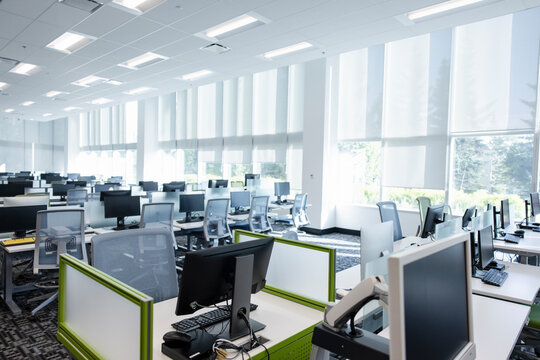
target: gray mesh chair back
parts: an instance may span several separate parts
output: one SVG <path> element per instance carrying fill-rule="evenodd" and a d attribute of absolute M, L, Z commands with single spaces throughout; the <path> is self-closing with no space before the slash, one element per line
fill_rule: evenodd
<path fill-rule="evenodd" d="M 401 227 L 397 210 L 395 203 L 390 201 L 381 202 L 377 203 L 379 210 L 381 221 L 382 222 L 392 221 L 394 230 L 393 229 L 394 238 L 394 242 L 403 238 L 402 233 Z"/>
<path fill-rule="evenodd" d="M 424 226 L 425 219 L 428 207 L 431 206 L 431 202 L 430 198 L 426 197 L 417 197 L 416 200 L 418 204 L 419 209 L 420 221 L 420 226 L 417 233 L 418 237 Z"/>
<path fill-rule="evenodd" d="M 176 250 L 177 246 L 174 235 L 173 224 L 173 219 L 174 203 L 148 203 L 142 205 L 142 211 L 140 223 L 140 228 L 164 228 L 171 232 L 173 241 L 173 245 Z"/>
<path fill-rule="evenodd" d="M 88 201 L 88 195 L 87 190 L 82 188 L 77 188 L 79 189 L 69 189 L 67 192 L 67 198 L 66 196 L 67 205 L 77 205 L 84 206 L 84 202 Z"/>
<path fill-rule="evenodd" d="M 106 273 L 136 289 L 154 298 L 155 303 L 178 296 L 178 282 L 175 265 L 174 249 L 172 245 L 171 232 L 163 228 L 146 228 L 144 229 L 126 230 L 97 235 L 92 238 L 92 263 L 94 267 Z"/>
<path fill-rule="evenodd" d="M 296 194 L 292 210 L 292 217 L 293 223 L 296 228 L 309 225 L 310 222 L 307 216 L 306 210 L 307 200 L 307 193 L 302 194 Z"/>
<path fill-rule="evenodd" d="M 116 188 L 116 187 L 112 185 L 96 184 L 94 187 L 94 191 L 95 193 L 99 193 L 103 191 L 115 190 Z"/>
<path fill-rule="evenodd" d="M 268 210 L 269 196 L 256 196 L 252 198 L 249 216 L 248 219 L 249 223 L 250 231 L 255 232 L 267 232 L 272 231 L 272 228 L 268 218 Z"/>
<path fill-rule="evenodd" d="M 209 242 L 215 240 L 217 240 L 231 236 L 230 230 L 227 221 L 227 214 L 229 207 L 229 198 L 224 199 L 211 199 L 207 202 L 203 228 L 205 239 Z"/>
<path fill-rule="evenodd" d="M 45 210 L 37 212 L 36 235 L 33 267 L 34 273 L 38 273 L 40 269 L 54 269 L 58 268 L 59 255 L 66 253 L 88 263 L 84 239 L 85 237 L 84 231 L 85 227 L 84 214 L 84 209 L 70 209 L 68 210 Z"/>

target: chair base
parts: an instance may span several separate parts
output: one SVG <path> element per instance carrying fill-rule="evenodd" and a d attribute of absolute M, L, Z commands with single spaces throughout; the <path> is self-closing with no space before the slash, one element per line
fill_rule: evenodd
<path fill-rule="evenodd" d="M 35 316 L 36 313 L 54 301 L 58 296 L 58 291 L 53 294 L 46 300 L 37 307 L 31 312 L 32 316 Z"/>

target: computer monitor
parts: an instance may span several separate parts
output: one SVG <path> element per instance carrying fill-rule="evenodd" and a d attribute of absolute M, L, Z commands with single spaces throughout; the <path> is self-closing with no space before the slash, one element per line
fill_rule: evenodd
<path fill-rule="evenodd" d="M 227 188 L 228 186 L 228 180 L 222 179 L 218 179 L 220 180 L 209 180 L 208 183 L 208 188 Z"/>
<path fill-rule="evenodd" d="M 502 199 L 501 202 L 500 212 L 501 226 L 503 230 L 507 228 L 511 225 L 510 222 L 509 199 Z"/>
<path fill-rule="evenodd" d="M 57 173 L 50 173 L 48 174 L 42 174 L 41 178 L 42 180 L 45 179 L 47 184 L 51 184 L 54 181 L 62 181 L 63 179 L 64 178 Z"/>
<path fill-rule="evenodd" d="M 79 179 L 80 175 L 80 173 L 67 173 L 67 178 L 70 180 L 75 180 Z"/>
<path fill-rule="evenodd" d="M 466 228 L 469 224 L 473 217 L 475 213 L 476 207 L 475 205 L 472 206 L 468 208 L 467 208 L 463 216 L 462 221 L 462 228 Z"/>
<path fill-rule="evenodd" d="M 53 191 L 53 195 L 56 196 L 60 196 L 62 200 L 66 200 L 65 199 L 67 195 L 67 191 L 70 189 L 74 189 L 75 185 L 70 183 L 68 184 L 52 184 Z"/>
<path fill-rule="evenodd" d="M 390 256 L 388 261 L 389 277 L 389 287 L 390 359 L 437 359 L 441 360 L 454 359 L 475 359 L 476 353 L 473 335 L 471 281 L 471 262 L 469 233 L 464 233 L 416 248 L 414 250 L 395 253 Z"/>
<path fill-rule="evenodd" d="M 14 232 L 14 238 L 22 238 L 26 236 L 26 232 L 30 230 L 34 230 L 36 227 L 37 212 L 48 209 L 46 205 L 37 205 L 35 206 L 2 207 L 0 207 L 0 233 Z"/>
<path fill-rule="evenodd" d="M 245 207 L 249 207 L 251 203 L 251 193 L 248 191 L 237 191 L 233 192 L 230 192 L 231 205 L 230 206 L 236 210 L 234 211 L 239 211 L 241 207 L 242 208 Z"/>
<path fill-rule="evenodd" d="M 125 222 L 125 217 L 130 216 L 135 216 L 140 215 L 140 196 L 128 196 L 105 196 L 104 201 L 105 214 L 105 218 L 117 218 L 117 227 L 113 230 L 122 230 L 126 229 Z"/>
<path fill-rule="evenodd" d="M 530 193 L 531 214 L 533 217 L 540 214 L 540 194 L 537 192 L 534 193 Z"/>
<path fill-rule="evenodd" d="M 185 221 L 189 223 L 192 219 L 192 213 L 195 212 L 204 211 L 205 207 L 204 196 L 203 192 L 199 194 L 181 194 L 179 197 L 179 213 L 186 213 L 186 217 Z"/>
<path fill-rule="evenodd" d="M 478 243 L 479 249 L 478 253 L 479 261 L 479 265 L 478 263 L 480 269 L 486 269 L 494 260 L 493 232 L 492 227 L 493 226 L 489 226 L 485 228 L 478 231 Z"/>
<path fill-rule="evenodd" d="M 229 332 L 218 327 L 219 336 L 233 340 L 248 334 L 249 330 L 246 324 L 238 314 L 242 311 L 249 320 L 251 293 L 255 293 L 263 289 L 274 242 L 273 237 L 216 247 L 186 253 L 181 283 L 177 302 L 176 315 L 190 314 L 204 306 L 208 306 L 232 299 L 231 308 L 232 317 Z M 249 321 L 254 332 L 263 329 L 264 325 L 253 320 Z"/>
<path fill-rule="evenodd" d="M 288 196 L 290 193 L 290 183 L 288 182 L 275 182 L 274 184 L 274 188 L 275 196 L 277 197 L 277 201 L 278 203 L 282 201 L 281 198 L 283 196 Z"/>
<path fill-rule="evenodd" d="M 182 192 L 185 191 L 185 183 L 184 181 L 180 181 L 178 182 L 174 182 L 163 184 L 163 192 L 173 192 L 178 191 Z"/>
<path fill-rule="evenodd" d="M 260 174 L 245 174 L 245 186 L 248 186 L 248 180 L 251 180 L 260 179 Z"/>
<path fill-rule="evenodd" d="M 16 183 L 4 184 L 0 184 L 0 197 L 7 197 L 19 195 L 24 195 L 25 191 L 25 188 L 32 188 L 32 182 L 29 182 L 25 183 Z"/>
<path fill-rule="evenodd" d="M 153 181 L 140 181 L 138 186 L 142 186 L 143 191 L 158 191 L 158 183 Z"/>
<path fill-rule="evenodd" d="M 29 175 L 33 172 L 31 171 L 19 171 L 19 174 L 28 175 Z"/>
<path fill-rule="evenodd" d="M 23 181 L 34 180 L 34 176 L 24 173 L 19 173 L 15 174 L 15 177 L 8 180 Z"/>
<path fill-rule="evenodd" d="M 100 194 L 100 201 L 105 201 L 103 200 L 107 197 L 118 196 L 131 196 L 131 190 L 112 190 L 108 191 L 101 191 Z"/>
<path fill-rule="evenodd" d="M 421 235 L 422 238 L 426 238 L 431 235 L 435 234 L 435 225 L 439 223 L 444 222 L 444 204 L 441 204 L 428 207 Z"/>
<path fill-rule="evenodd" d="M 71 184 L 76 186 L 74 187 L 86 187 L 87 185 L 87 181 L 81 180 L 77 180 L 79 181 L 68 181 L 67 184 Z"/>

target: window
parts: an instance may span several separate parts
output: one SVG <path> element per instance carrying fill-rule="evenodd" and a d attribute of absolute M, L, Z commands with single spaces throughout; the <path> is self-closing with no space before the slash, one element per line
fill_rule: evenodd
<path fill-rule="evenodd" d="M 138 114 L 138 101 L 133 101 L 125 103 L 125 143 L 137 143 Z"/>

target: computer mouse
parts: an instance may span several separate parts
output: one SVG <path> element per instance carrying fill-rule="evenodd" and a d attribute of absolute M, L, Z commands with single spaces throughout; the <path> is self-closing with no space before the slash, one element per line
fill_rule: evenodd
<path fill-rule="evenodd" d="M 525 232 L 524 230 L 518 229 L 519 230 L 515 230 L 514 233 L 519 235 L 523 235 Z"/>
<path fill-rule="evenodd" d="M 177 331 L 171 331 L 164 334 L 163 339 L 166 344 L 174 346 L 180 346 L 188 344 L 193 340 L 192 336 L 189 333 Z"/>

